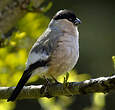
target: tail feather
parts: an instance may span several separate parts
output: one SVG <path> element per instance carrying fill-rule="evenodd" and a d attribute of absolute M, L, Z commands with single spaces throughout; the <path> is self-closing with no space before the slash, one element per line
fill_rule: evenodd
<path fill-rule="evenodd" d="M 50 60 L 51 59 L 46 59 L 48 60 L 41 60 L 34 63 L 29 66 L 28 69 L 25 70 L 19 82 L 14 90 L 11 95 L 8 99 L 7 101 L 14 101 L 20 92 L 23 87 L 30 77 L 32 73 L 32 71 L 39 67 L 42 67 L 47 66 L 47 65 Z"/>
<path fill-rule="evenodd" d="M 31 75 L 32 74 L 27 72 L 29 71 L 24 71 L 24 72 L 19 82 L 14 90 L 11 95 L 8 99 L 7 102 L 10 101 L 14 101 L 21 91 L 23 87 L 30 77 Z"/>

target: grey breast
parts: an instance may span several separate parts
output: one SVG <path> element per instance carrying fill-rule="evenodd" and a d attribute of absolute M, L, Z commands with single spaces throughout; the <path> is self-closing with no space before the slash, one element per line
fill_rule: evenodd
<path fill-rule="evenodd" d="M 51 58 L 52 56 L 51 60 L 52 59 L 50 63 L 52 65 L 49 70 L 48 74 L 50 75 L 50 74 L 54 76 L 57 76 L 70 70 L 74 67 L 78 59 L 79 55 L 79 48 L 78 39 L 78 35 L 77 37 L 69 34 L 70 33 L 63 33 L 63 36 L 60 36 L 58 40 L 57 41 L 57 46 L 53 52 Z"/>

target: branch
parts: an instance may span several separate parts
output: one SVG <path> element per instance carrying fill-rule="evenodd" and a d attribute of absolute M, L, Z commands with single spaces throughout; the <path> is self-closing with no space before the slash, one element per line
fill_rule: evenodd
<path fill-rule="evenodd" d="M 45 90 L 44 95 L 42 91 L 44 91 L 44 85 L 40 85 L 36 86 L 33 85 L 29 86 L 25 86 L 22 90 L 18 97 L 16 98 L 19 99 L 23 99 L 28 98 L 28 99 L 32 98 L 47 97 L 51 96 L 53 97 L 63 95 L 68 96 L 75 95 L 79 95 L 93 93 L 98 92 L 107 93 L 113 91 L 115 91 L 115 75 L 114 75 L 110 77 L 101 77 L 96 79 L 92 79 L 80 82 L 73 82 L 67 83 L 67 85 L 61 83 L 59 84 L 55 84 L 53 83 L 47 86 L 47 88 Z M 15 87 L 0 87 L 0 99 L 7 99 L 10 95 L 11 94 Z"/>
<path fill-rule="evenodd" d="M 4 0 L 0 1 L 0 32 L 3 34 L 5 34 L 12 29 L 21 18 L 29 11 L 28 6 L 32 1 L 33 6 L 32 4 L 32 8 L 41 8 L 39 7 L 43 2 L 45 0 L 31 0 L 33 1 L 29 0 L 5 0 L 3 1 Z M 34 9 L 33 10 L 34 12 Z"/>
<path fill-rule="evenodd" d="M 14 31 L 15 29 L 16 31 L 16 25 L 21 18 L 23 18 L 24 15 L 31 11 L 34 12 L 42 12 L 41 7 L 41 5 L 47 0 L 0 0 L 0 47 L 4 47 L 4 43 L 6 39 L 10 37 Z"/>

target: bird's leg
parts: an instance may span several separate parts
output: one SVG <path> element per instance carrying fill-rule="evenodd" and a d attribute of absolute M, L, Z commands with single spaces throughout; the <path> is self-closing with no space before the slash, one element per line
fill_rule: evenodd
<path fill-rule="evenodd" d="M 64 81 L 63 82 L 64 88 L 68 87 L 69 83 L 67 82 L 69 77 L 69 73 L 67 71 L 65 78 L 64 76 Z"/>
<path fill-rule="evenodd" d="M 51 83 L 49 79 L 44 76 L 43 77 L 45 80 L 46 81 L 45 86 L 47 86 Z"/>
<path fill-rule="evenodd" d="M 62 83 L 66 84 L 68 80 L 69 76 L 69 73 L 67 71 L 66 76 L 65 78 L 64 76 L 64 82 Z"/>
<path fill-rule="evenodd" d="M 51 75 L 52 79 L 54 80 L 56 84 L 60 84 L 60 81 L 59 83 L 53 75 Z"/>

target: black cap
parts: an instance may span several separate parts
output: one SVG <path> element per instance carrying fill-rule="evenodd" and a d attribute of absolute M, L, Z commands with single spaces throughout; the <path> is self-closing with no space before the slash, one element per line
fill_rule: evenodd
<path fill-rule="evenodd" d="M 65 10 L 62 10 L 58 11 L 54 17 L 53 18 L 53 19 L 58 20 L 62 19 L 66 19 L 70 21 L 75 25 L 77 25 L 81 23 L 81 22 L 72 11 L 64 9 Z"/>

